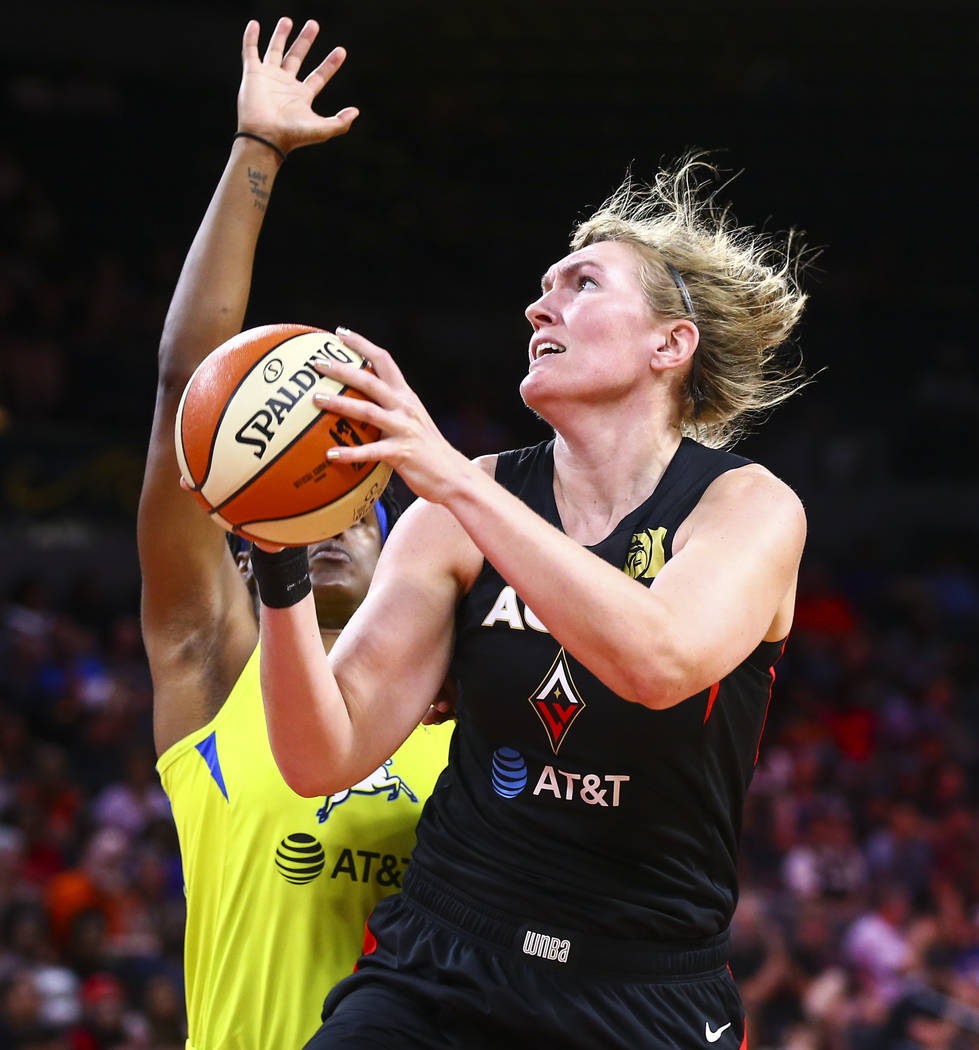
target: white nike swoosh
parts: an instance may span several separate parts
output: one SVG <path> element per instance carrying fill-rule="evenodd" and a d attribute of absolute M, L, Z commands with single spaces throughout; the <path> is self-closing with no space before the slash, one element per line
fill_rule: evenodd
<path fill-rule="evenodd" d="M 712 1030 L 709 1022 L 705 1022 L 705 1038 L 710 1043 L 716 1042 L 727 1028 L 731 1027 L 731 1021 L 725 1024 L 716 1030 Z"/>

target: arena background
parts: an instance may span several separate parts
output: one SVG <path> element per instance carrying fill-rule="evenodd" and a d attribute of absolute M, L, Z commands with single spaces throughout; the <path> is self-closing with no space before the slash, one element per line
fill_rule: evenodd
<path fill-rule="evenodd" d="M 564 252 L 572 223 L 602 201 L 629 168 L 640 178 L 688 148 L 708 148 L 737 178 L 725 192 L 742 223 L 803 230 L 818 255 L 804 281 L 812 299 L 798 340 L 816 382 L 742 445 L 801 492 L 811 521 L 800 606 L 746 828 L 746 888 L 757 922 L 741 973 L 761 976 L 748 995 L 763 1047 L 977 1046 L 979 854 L 975 792 L 978 491 L 974 437 L 979 395 L 972 317 L 975 300 L 975 5 L 963 2 L 776 3 L 507 0 L 491 4 L 354 0 L 286 9 L 264 2 L 19 5 L 3 17 L 0 82 L 0 586 L 5 605 L 0 648 L 0 1045 L 28 975 L 43 965 L 80 978 L 49 1010 L 87 1018 L 100 972 L 123 978 L 127 1035 L 91 1045 L 169 1046 L 177 1036 L 146 998 L 179 977 L 179 876 L 164 821 L 128 829 L 128 891 L 143 904 L 141 949 L 107 938 L 86 963 L 51 931 L 24 948 L 19 918 L 33 901 L 43 914 L 49 879 L 78 863 L 107 818 L 98 801 L 145 776 L 149 695 L 138 640 L 134 516 L 153 401 L 157 338 L 180 264 L 223 164 L 234 129 L 241 29 L 250 16 L 262 20 L 264 42 L 279 13 L 322 22 L 316 54 L 343 42 L 350 60 L 323 95 L 323 113 L 354 103 L 362 114 L 346 139 L 291 155 L 279 178 L 260 248 L 248 324 L 289 320 L 354 327 L 391 349 L 447 434 L 472 455 L 546 436 L 518 400 L 528 331 L 522 312 L 546 267 Z M 872 966 L 845 947 L 850 926 L 875 911 L 869 888 L 895 882 L 912 891 L 901 937 L 921 948 L 907 979 L 935 992 L 934 1010 L 906 1008 L 908 985 L 877 987 Z M 833 854 L 832 870 L 863 871 L 828 887 L 817 879 L 818 858 Z M 800 915 L 814 915 L 826 957 L 814 963 Z M 891 834 L 921 861 L 913 883 Z M 913 832 L 894 832 L 904 804 L 914 810 Z M 49 1047 L 62 1047 L 68 1022 L 54 1024 Z"/>

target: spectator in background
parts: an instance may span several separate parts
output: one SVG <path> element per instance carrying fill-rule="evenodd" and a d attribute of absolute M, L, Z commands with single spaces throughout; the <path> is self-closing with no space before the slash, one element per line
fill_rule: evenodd
<path fill-rule="evenodd" d="M 934 854 L 931 834 L 916 805 L 910 801 L 899 800 L 884 809 L 886 825 L 870 833 L 865 849 L 869 875 L 872 883 L 900 881 L 910 891 L 913 901 L 921 900 L 928 890 Z"/>
<path fill-rule="evenodd" d="M 808 814 L 808 824 L 798 842 L 785 857 L 783 872 L 786 886 L 795 894 L 804 899 L 816 898 L 838 902 L 842 910 L 853 906 L 867 883 L 866 863 L 855 841 L 852 818 L 843 801 L 823 798 Z"/>
<path fill-rule="evenodd" d="M 133 903 L 129 895 L 129 881 L 126 869 L 130 840 L 119 828 L 105 827 L 95 831 L 86 845 L 79 866 L 58 873 L 50 882 L 47 892 L 47 905 L 55 942 L 62 949 L 68 945 L 75 921 L 85 912 L 94 911 L 104 917 L 110 941 L 120 940 L 126 935 Z"/>
<path fill-rule="evenodd" d="M 732 946 L 730 965 L 739 986 L 746 1014 L 747 1027 L 753 1043 L 778 1045 L 788 1020 L 794 1019 L 795 1012 L 788 985 L 791 974 L 790 963 L 782 930 L 766 913 L 764 902 L 756 893 L 749 892 L 741 895 L 732 924 Z"/>
<path fill-rule="evenodd" d="M 185 1044 L 184 1037 L 185 1030 L 183 1001 L 179 985 L 173 978 L 162 974 L 151 978 L 146 982 L 141 1000 L 148 1027 L 148 1043 L 155 1050 L 183 1050 Z"/>
<path fill-rule="evenodd" d="M 889 1009 L 898 999 L 917 960 L 910 934 L 911 905 L 908 890 L 900 883 L 883 883 L 875 886 L 872 892 L 873 908 L 854 921 L 845 932 L 842 943 L 843 955 L 871 1007 Z"/>
<path fill-rule="evenodd" d="M 74 1050 L 56 1028 L 45 1024 L 41 1012 L 41 1000 L 32 977 L 25 972 L 0 981 L 0 1046 L 5 1050 Z"/>
<path fill-rule="evenodd" d="M 82 1017 L 80 1023 L 70 1031 L 71 1050 L 143 1050 L 147 1045 L 147 1025 L 145 1019 L 128 1009 L 124 986 L 117 977 L 109 973 L 97 973 L 87 978 L 81 987 Z"/>
<path fill-rule="evenodd" d="M 170 820 L 170 804 L 159 783 L 155 768 L 155 759 L 151 749 L 147 746 L 136 744 L 127 751 L 125 759 L 125 772 L 123 780 L 108 785 L 95 799 L 91 812 L 92 817 L 96 824 L 120 828 L 132 840 L 142 835 L 148 824 L 160 819 Z"/>

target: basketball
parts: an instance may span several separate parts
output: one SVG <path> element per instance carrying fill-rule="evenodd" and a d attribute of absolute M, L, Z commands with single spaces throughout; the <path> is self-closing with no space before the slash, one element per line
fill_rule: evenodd
<path fill-rule="evenodd" d="M 179 470 L 197 499 L 220 526 L 245 538 L 290 546 L 303 546 L 334 536 L 364 516 L 383 492 L 392 470 L 381 462 L 328 463 L 324 454 L 333 445 L 362 445 L 379 439 L 377 427 L 316 408 L 311 398 L 316 391 L 362 398 L 362 394 L 315 370 L 313 361 L 324 358 L 369 369 L 367 360 L 325 330 L 298 324 L 271 324 L 244 331 L 212 351 L 196 369 L 183 392 L 176 416 L 175 437 Z"/>

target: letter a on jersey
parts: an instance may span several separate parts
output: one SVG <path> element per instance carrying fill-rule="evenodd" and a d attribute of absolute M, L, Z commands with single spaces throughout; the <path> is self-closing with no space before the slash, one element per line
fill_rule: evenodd
<path fill-rule="evenodd" d="M 586 705 L 573 682 L 563 646 L 540 685 L 528 699 L 538 716 L 547 733 L 553 752 L 557 753 L 572 723 Z"/>

